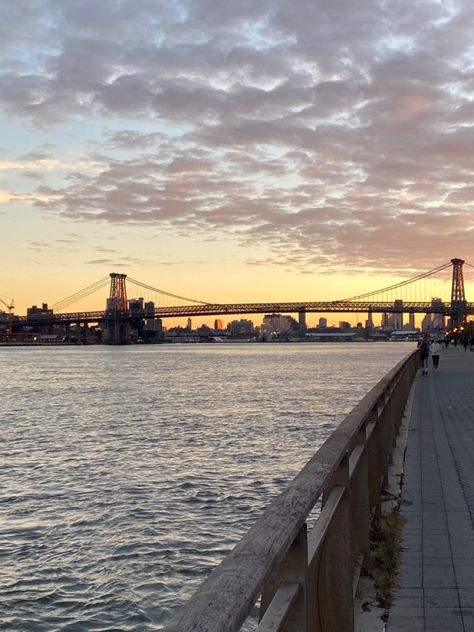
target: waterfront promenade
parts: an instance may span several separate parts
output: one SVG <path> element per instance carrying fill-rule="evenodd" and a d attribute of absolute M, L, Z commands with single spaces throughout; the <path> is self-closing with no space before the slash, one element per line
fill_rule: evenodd
<path fill-rule="evenodd" d="M 450 348 L 442 352 L 439 371 L 433 371 L 430 359 L 430 373 L 424 377 L 419 373 L 416 381 L 406 454 L 401 503 L 401 513 L 406 521 L 403 527 L 401 565 L 386 632 L 409 632 L 419 630 L 449 632 L 453 631 L 474 632 L 474 353 L 457 348 Z"/>

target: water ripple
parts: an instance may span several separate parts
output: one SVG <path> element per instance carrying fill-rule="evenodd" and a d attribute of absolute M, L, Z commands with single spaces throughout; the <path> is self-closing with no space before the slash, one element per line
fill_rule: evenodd
<path fill-rule="evenodd" d="M 3 437 L 0 454 L 0 629 L 11 632 L 148 631 L 161 629 L 173 611 L 228 552 L 276 494 L 280 492 L 357 401 L 409 348 L 405 345 L 286 345 L 149 346 L 118 348 L 0 348 L 3 409 L 9 411 L 2 425 Z"/>

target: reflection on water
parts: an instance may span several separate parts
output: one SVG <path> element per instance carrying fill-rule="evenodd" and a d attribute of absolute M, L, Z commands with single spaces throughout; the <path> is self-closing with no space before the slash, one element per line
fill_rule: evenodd
<path fill-rule="evenodd" d="M 413 346 L 405 343 L 334 344 L 251 344 L 175 346 L 27 348 L 0 348 L 3 418 L 0 463 L 0 629 L 13 631 L 90 630 L 159 630 L 177 605 L 187 599 L 211 567 L 221 560 L 274 496 L 286 485 L 356 402 Z"/>

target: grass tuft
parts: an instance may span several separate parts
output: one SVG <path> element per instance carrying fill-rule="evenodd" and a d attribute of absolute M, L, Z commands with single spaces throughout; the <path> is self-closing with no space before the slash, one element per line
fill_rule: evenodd
<path fill-rule="evenodd" d="M 377 525 L 374 525 L 372 536 L 377 541 L 377 549 L 376 560 L 380 573 L 376 581 L 377 599 L 382 607 L 388 609 L 391 604 L 398 567 L 400 554 L 400 544 L 401 530 L 405 520 L 396 509 L 383 515 Z"/>

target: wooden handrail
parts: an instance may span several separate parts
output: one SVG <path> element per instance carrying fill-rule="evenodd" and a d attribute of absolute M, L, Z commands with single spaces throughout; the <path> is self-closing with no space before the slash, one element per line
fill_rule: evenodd
<path fill-rule="evenodd" d="M 280 495 L 276 497 L 235 547 L 203 583 L 186 604 L 179 609 L 173 619 L 165 628 L 165 632 L 234 632 L 239 630 L 267 583 L 281 563 L 300 532 L 309 514 L 323 494 L 328 495 L 335 485 L 341 485 L 337 475 L 342 463 L 346 462 L 348 477 L 350 483 L 348 460 L 355 447 L 361 445 L 361 435 L 365 449 L 370 441 L 377 440 L 378 457 L 375 461 L 379 464 L 376 471 L 369 474 L 379 482 L 383 477 L 391 446 L 387 446 L 387 438 L 397 433 L 391 426 L 398 428 L 399 419 L 394 419 L 394 398 L 400 418 L 418 366 L 418 352 L 414 351 L 392 369 L 352 410 Z M 323 627 L 312 626 L 304 629 L 324 630 Z M 372 488 L 374 483 L 369 481 L 368 486 Z M 364 462 L 375 462 L 367 458 Z M 368 499 L 370 489 L 366 489 Z M 366 430 L 370 425 L 372 432 Z"/>

